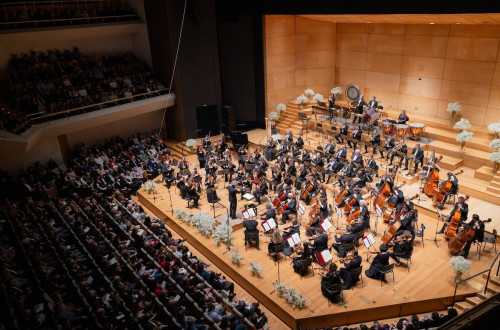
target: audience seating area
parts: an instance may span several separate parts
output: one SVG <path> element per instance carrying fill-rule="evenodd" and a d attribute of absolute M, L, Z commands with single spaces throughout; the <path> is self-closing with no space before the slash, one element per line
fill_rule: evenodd
<path fill-rule="evenodd" d="M 45 52 L 32 52 L 12 55 L 10 62 L 10 68 L 7 79 L 4 101 L 8 108 L 2 110 L 2 123 L 1 128 L 12 131 L 28 118 L 32 120 L 47 114 L 62 114 L 51 116 L 50 120 L 75 114 L 79 114 L 141 99 L 167 92 L 164 86 L 157 78 L 153 70 L 144 62 L 140 60 L 131 52 L 126 52 L 101 56 L 81 53 L 77 47 L 70 50 L 49 50 Z"/>
<path fill-rule="evenodd" d="M 158 172 L 158 164 L 171 153 L 166 145 L 155 135 L 147 137 L 138 134 L 125 140 L 117 138 L 95 146 L 76 148 L 74 154 L 66 169 L 59 168 L 52 160 L 45 166 L 37 163 L 15 178 L 4 173 L 0 177 L 5 189 L 2 193 L 4 205 L 0 221 L 1 272 L 0 295 L 6 306 L 2 321 L 23 328 L 54 328 L 60 325 L 67 328 L 79 325 L 84 328 L 121 328 L 129 324 L 132 328 L 235 329 L 260 329 L 267 326 L 267 317 L 259 310 L 259 304 L 235 299 L 234 284 L 215 272 L 193 254 L 181 239 L 176 239 L 161 220 L 150 217 L 130 197 L 147 178 L 154 178 Z"/>
<path fill-rule="evenodd" d="M 72 0 L 46 1 L 41 0 L 35 1 L 7 1 L 0 3 L 0 29 L 5 30 L 34 28 L 63 26 L 68 25 L 91 24 L 129 21 L 141 19 L 132 9 L 123 8 L 122 1 L 113 0 L 109 1 L 95 0 L 80 1 Z"/>

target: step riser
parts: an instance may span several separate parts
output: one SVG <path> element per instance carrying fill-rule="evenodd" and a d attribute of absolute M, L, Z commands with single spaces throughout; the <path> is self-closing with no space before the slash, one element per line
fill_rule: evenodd
<path fill-rule="evenodd" d="M 440 141 L 445 142 L 456 145 L 458 149 L 459 147 L 460 149 L 460 143 L 456 141 L 455 137 L 446 136 L 435 133 L 426 132 L 425 137 Z M 487 152 L 491 152 L 491 150 L 488 145 L 478 144 L 480 143 L 475 143 L 473 138 L 473 140 L 468 142 L 467 143 L 466 147 L 483 151 Z"/>

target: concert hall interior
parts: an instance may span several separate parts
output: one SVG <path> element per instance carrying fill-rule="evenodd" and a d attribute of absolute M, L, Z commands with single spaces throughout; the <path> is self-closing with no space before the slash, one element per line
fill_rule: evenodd
<path fill-rule="evenodd" d="M 140 0 L 100 0 L 4 1 L 0 7 L 0 175 L 2 184 L 0 214 L 1 304 L 0 327 L 8 329 L 348 329 L 490 329 L 500 305 L 499 242 L 500 219 L 500 12 L 497 3 L 420 2 L 418 6 L 406 3 L 318 1 Z"/>

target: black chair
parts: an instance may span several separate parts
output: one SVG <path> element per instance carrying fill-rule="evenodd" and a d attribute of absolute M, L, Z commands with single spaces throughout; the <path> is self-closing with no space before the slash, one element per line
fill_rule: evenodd
<path fill-rule="evenodd" d="M 277 262 L 279 257 L 280 253 L 284 253 L 284 248 L 285 246 L 283 241 L 282 243 L 276 246 L 275 247 L 274 252 L 269 253 L 269 255 L 273 257 L 274 261 Z M 286 255 L 285 253 L 285 257 L 286 259 Z"/>
<path fill-rule="evenodd" d="M 409 257 L 406 257 L 398 256 L 398 258 L 406 261 L 407 270 L 409 273 L 409 265 L 411 262 L 411 258 L 413 251 L 413 245 L 411 251 L 411 252 Z"/>
<path fill-rule="evenodd" d="M 298 117 L 302 122 L 302 131 L 304 130 L 308 131 L 308 121 L 312 118 L 310 118 L 304 113 L 300 112 L 298 113 Z"/>
<path fill-rule="evenodd" d="M 381 286 L 383 286 L 383 279 L 384 279 L 386 274 L 391 273 L 393 274 L 393 282 L 395 281 L 394 278 L 394 264 L 390 264 L 386 266 L 380 271 L 381 275 Z"/>
<path fill-rule="evenodd" d="M 318 135 L 320 134 L 324 134 L 323 128 L 322 127 L 322 123 L 317 123 L 315 129 L 314 127 L 314 131 L 318 133 Z"/>
<path fill-rule="evenodd" d="M 190 202 L 193 201 L 193 206 L 194 204 L 194 200 L 192 198 L 188 197 L 185 198 L 185 199 L 187 202 L 187 208 L 190 208 Z"/>
<path fill-rule="evenodd" d="M 305 259 L 301 264 L 300 268 L 298 272 L 300 276 L 301 282 L 303 277 L 305 276 L 302 274 L 306 274 L 309 268 L 310 267 L 311 267 L 313 276 L 314 278 L 314 271 L 312 265 L 312 258 L 307 258 L 309 259 Z"/>
<path fill-rule="evenodd" d="M 245 234 L 245 249 L 253 243 L 254 243 L 258 250 L 260 250 L 259 245 L 259 233 L 257 232 L 255 233 L 249 233 Z"/>
<path fill-rule="evenodd" d="M 417 230 L 413 231 L 415 232 L 415 237 L 421 237 L 422 241 L 422 247 L 424 247 L 424 232 L 425 228 L 426 228 L 424 224 L 422 222 L 421 226 L 421 230 Z"/>
<path fill-rule="evenodd" d="M 344 301 L 343 296 L 342 284 L 340 283 L 339 283 L 334 285 L 329 288 L 324 287 L 322 290 L 323 295 L 327 298 L 328 302 L 328 306 L 335 302 L 336 296 L 337 298 L 340 294 L 341 300 L 342 303 Z"/>
<path fill-rule="evenodd" d="M 355 278 L 355 282 L 359 280 L 363 283 L 362 272 L 362 265 L 354 270 L 353 271 L 353 277 Z M 352 290 L 354 287 L 354 285 L 352 285 L 351 288 Z"/>
<path fill-rule="evenodd" d="M 497 252 L 496 242 L 497 236 L 497 230 L 495 229 L 493 229 L 493 236 L 485 235 L 483 239 L 484 244 L 483 248 L 483 252 L 486 246 L 486 243 L 492 243 L 494 247 L 495 251 L 496 254 Z"/>

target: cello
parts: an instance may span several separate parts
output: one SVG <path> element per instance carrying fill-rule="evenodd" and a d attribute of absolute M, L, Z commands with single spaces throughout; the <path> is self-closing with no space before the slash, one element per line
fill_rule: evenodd
<path fill-rule="evenodd" d="M 459 206 L 452 216 L 451 214 L 449 218 L 449 223 L 445 233 L 445 238 L 447 239 L 451 239 L 455 234 L 457 229 L 460 222 L 461 215 L 462 211 L 460 204 L 457 205 Z M 465 202 L 470 198 L 467 194 L 465 197 L 464 203 Z"/>
<path fill-rule="evenodd" d="M 349 193 L 348 189 L 344 187 L 335 198 L 335 203 L 337 206 L 341 203 L 342 203 L 343 198 L 347 196 Z"/>
<path fill-rule="evenodd" d="M 384 222 L 387 223 L 388 223 L 394 210 L 394 208 L 396 205 L 397 204 L 390 201 L 384 211 L 383 218 Z M 398 189 L 402 187 L 402 186 L 406 184 L 406 182 L 404 182 L 399 186 L 397 186 Z M 397 203 L 397 200 L 396 201 Z"/>
<path fill-rule="evenodd" d="M 381 240 L 383 243 L 387 245 L 394 237 L 396 232 L 398 231 L 402 224 L 399 218 L 400 217 L 396 218 L 394 222 L 388 226 L 386 230 L 384 235 Z M 414 214 L 415 212 L 414 210 L 410 210 L 408 214 Z"/>
<path fill-rule="evenodd" d="M 445 194 L 449 192 L 452 186 L 450 179 L 448 179 L 440 184 L 438 189 L 435 193 L 434 197 L 433 198 L 433 203 L 436 204 L 441 204 L 444 198 Z M 456 176 L 464 172 L 461 170 L 453 174 Z"/>
<path fill-rule="evenodd" d="M 309 192 L 313 190 L 314 186 L 311 182 L 308 182 L 304 188 L 305 189 L 302 189 L 300 193 L 301 199 L 306 200 L 309 195 Z"/>
<path fill-rule="evenodd" d="M 428 174 L 426 179 L 426 183 L 424 185 L 423 190 L 425 194 L 429 197 L 432 197 L 437 189 L 437 186 L 439 182 L 439 171 L 435 168 L 433 168 Z M 443 157 L 441 154 L 439 157 L 434 160 L 435 164 L 437 164 Z"/>
<path fill-rule="evenodd" d="M 283 190 L 273 201 L 273 206 L 275 207 L 279 207 L 282 201 L 284 201 L 286 198 L 285 192 Z"/>
<path fill-rule="evenodd" d="M 357 219 L 359 217 L 360 213 L 360 209 L 358 209 L 360 208 L 356 209 L 353 213 L 351 209 L 351 214 L 348 216 L 347 221 L 348 224 L 351 224 L 352 221 Z"/>
<path fill-rule="evenodd" d="M 469 227 L 469 228 L 462 230 L 459 234 L 455 234 L 449 241 L 448 243 L 448 247 L 451 253 L 455 255 L 459 253 L 467 242 L 471 241 L 474 237 L 475 233 L 475 229 L 473 227 Z M 492 221 L 490 217 L 488 220 L 484 220 L 483 223 L 490 222 Z"/>
<path fill-rule="evenodd" d="M 380 188 L 376 197 L 373 202 L 374 209 L 377 204 L 381 210 L 382 209 L 384 204 L 385 204 L 387 197 L 390 195 L 391 191 L 390 185 L 386 181 L 385 184 Z M 393 181 L 394 179 L 396 174 L 399 166 L 395 165 L 394 169 L 391 174 L 390 176 Z"/>

